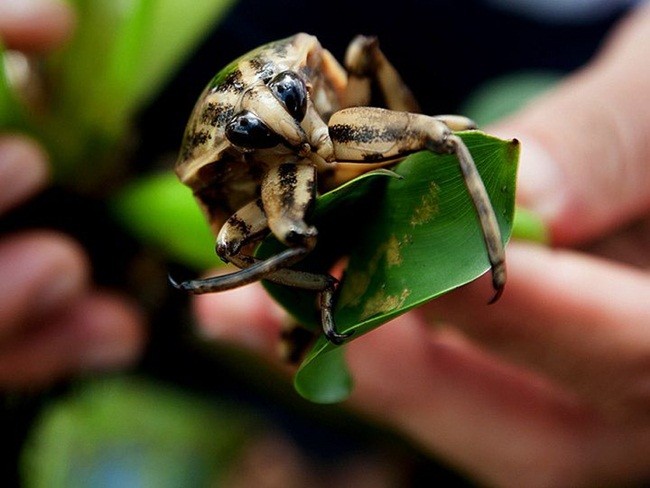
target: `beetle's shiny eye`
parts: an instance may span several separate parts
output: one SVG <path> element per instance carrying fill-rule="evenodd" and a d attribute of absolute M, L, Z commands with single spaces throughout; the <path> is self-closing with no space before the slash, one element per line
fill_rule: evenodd
<path fill-rule="evenodd" d="M 242 111 L 231 119 L 227 125 L 225 131 L 226 136 L 234 145 L 247 149 L 255 149 L 270 148 L 282 142 L 281 138 L 276 134 L 258 117 L 250 111 Z"/>
<path fill-rule="evenodd" d="M 275 95 L 285 106 L 288 112 L 298 121 L 302 121 L 305 115 L 307 106 L 307 90 L 304 82 L 297 74 L 291 71 L 284 71 L 275 76 L 268 85 Z"/>

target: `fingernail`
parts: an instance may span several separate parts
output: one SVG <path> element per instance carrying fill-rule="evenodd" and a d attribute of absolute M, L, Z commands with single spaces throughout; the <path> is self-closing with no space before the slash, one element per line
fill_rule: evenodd
<path fill-rule="evenodd" d="M 27 312 L 36 316 L 62 310 L 72 299 L 80 294 L 86 282 L 87 276 L 87 269 L 83 260 L 72 241 L 50 233 L 32 231 L 7 237 L 3 240 L 0 264 L 4 277 L 10 278 L 3 281 L 0 288 L 2 293 L 19 293 L 15 295 Z"/>
<path fill-rule="evenodd" d="M 47 158 L 37 145 L 22 137 L 5 137 L 0 140 L 0 211 L 6 210 L 34 193 L 43 186 L 47 178 Z"/>
<path fill-rule="evenodd" d="M 12 48 L 20 50 L 35 51 L 48 50 L 62 45 L 71 36 L 75 22 L 75 13 L 72 2 L 61 0 L 0 0 L 0 26 L 2 30 L 2 42 Z"/>
<path fill-rule="evenodd" d="M 88 268 L 82 253 L 74 241 L 62 236 L 34 231 L 28 239 L 22 250 L 22 256 L 16 260 L 20 263 L 29 263 L 22 266 L 22 271 L 32 269 L 31 274 L 39 277 L 34 288 L 35 292 L 32 302 L 32 309 L 39 313 L 48 313 L 60 310 L 81 294 L 83 289 L 86 285 L 88 277 Z"/>

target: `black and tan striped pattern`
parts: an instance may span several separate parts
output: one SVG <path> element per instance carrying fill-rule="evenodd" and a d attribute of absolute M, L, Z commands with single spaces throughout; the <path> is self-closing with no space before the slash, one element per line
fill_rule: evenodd
<path fill-rule="evenodd" d="M 269 170 L 262 183 L 261 195 L 271 231 L 282 242 L 291 246 L 300 245 L 312 248 L 315 244 L 316 230 L 305 223 L 304 219 L 315 198 L 316 170 L 313 166 L 304 164 L 283 164 Z"/>

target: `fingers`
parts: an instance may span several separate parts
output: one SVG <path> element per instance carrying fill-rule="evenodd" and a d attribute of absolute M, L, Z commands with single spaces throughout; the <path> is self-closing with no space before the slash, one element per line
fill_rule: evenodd
<path fill-rule="evenodd" d="M 426 310 L 431 320 L 450 322 L 460 327 L 473 338 L 509 359 L 540 371 L 616 417 L 650 415 L 650 305 L 650 276 L 631 268 L 567 251 L 556 251 L 530 245 L 514 244 L 509 247 L 509 287 L 499 303 L 488 308 L 484 306 L 486 283 L 479 281 L 428 304 Z"/>
<path fill-rule="evenodd" d="M 284 311 L 280 307 L 263 289 L 259 282 L 225 292 L 194 296 L 194 302 L 195 314 L 202 334 L 207 338 L 216 339 L 230 343 L 242 345 L 271 357 L 277 357 L 278 344 L 282 322 L 286 316 Z"/>
<path fill-rule="evenodd" d="M 81 249 L 70 239 L 50 232 L 33 231 L 3 238 L 0 242 L 0 388 L 36 388 L 80 370 L 100 369 L 123 366 L 135 358 L 143 343 L 143 320 L 133 305 L 111 295 L 90 291 L 88 262 Z"/>
<path fill-rule="evenodd" d="M 591 486 L 599 484 L 619 484 L 622 478 L 629 482 L 647 475 L 647 451 L 650 447 L 649 429 L 633 423 L 622 425 L 611 422 L 567 392 L 528 371 L 504 362 L 478 348 L 450 329 L 432 329 L 423 323 L 418 323 L 416 314 L 407 314 L 350 344 L 347 356 L 356 384 L 351 401 L 359 409 L 395 426 L 425 448 L 475 477 L 483 484 L 494 486 L 519 486 L 524 478 L 526 486 Z"/>
<path fill-rule="evenodd" d="M 648 431 L 632 423 L 623 428 L 604 419 L 575 396 L 528 370 L 510 365 L 479 349 L 448 328 L 434 329 L 425 324 L 421 315 L 409 313 L 349 344 L 346 357 L 355 381 L 355 389 L 349 403 L 360 411 L 397 428 L 427 450 L 475 476 L 484 483 L 497 486 L 517 485 L 516 480 L 527 479 L 527 486 L 583 486 L 620 481 L 619 466 L 625 466 L 626 480 L 647 472 Z M 281 327 L 281 316 L 260 285 L 255 284 L 229 292 L 196 297 L 195 303 L 199 324 L 208 336 L 254 349 L 258 353 L 272 357 Z M 627 440 L 624 447 L 619 440 L 622 436 Z"/>
<path fill-rule="evenodd" d="M 74 24 L 74 13 L 67 2 L 57 0 L 2 0 L 0 4 L 0 41 L 10 48 L 19 50 L 38 51 L 51 49 L 63 43 L 71 34 Z"/>
<path fill-rule="evenodd" d="M 44 187 L 48 176 L 47 158 L 42 150 L 34 143 L 22 136 L 0 136 L 0 214 L 17 205 L 31 196 Z"/>
<path fill-rule="evenodd" d="M 6 389 L 34 389 L 44 386 L 80 371 L 94 371 L 127 366 L 137 359 L 144 344 L 142 318 L 136 308 L 119 297 L 104 293 L 92 292 L 83 295 L 60 313 L 43 316 L 28 329 L 3 342 L 0 348 L 0 386 Z"/>
<path fill-rule="evenodd" d="M 646 97 L 650 79 L 650 64 L 648 60 L 650 41 L 650 6 L 638 9 L 636 15 L 621 25 L 599 57 L 587 67 L 573 76 L 551 93 L 542 97 L 497 129 L 500 134 L 522 139 L 522 154 L 519 183 L 519 197 L 523 204 L 539 212 L 550 225 L 554 242 L 568 244 L 586 240 L 633 219 L 650 210 L 650 171 L 647 163 L 650 159 L 650 146 L 646 140 L 650 130 L 650 98 Z"/>
<path fill-rule="evenodd" d="M 59 311 L 67 306 L 80 296 L 88 285 L 89 273 L 88 263 L 81 249 L 69 239 L 53 233 L 35 231 L 5 238 L 0 243 L 0 339 L 16 334 L 19 329 L 26 326 L 31 319 Z"/>

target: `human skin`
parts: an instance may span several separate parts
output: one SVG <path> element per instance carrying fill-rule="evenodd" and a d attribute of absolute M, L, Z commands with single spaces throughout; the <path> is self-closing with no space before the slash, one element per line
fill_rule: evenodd
<path fill-rule="evenodd" d="M 550 92 L 488 131 L 522 140 L 522 154 L 518 184 L 518 202 L 539 214 L 550 230 L 552 247 L 514 241 L 507 249 L 508 281 L 503 297 L 496 305 L 485 306 L 491 290 L 487 276 L 401 317 L 350 343 L 346 355 L 357 385 L 348 406 L 402 432 L 426 451 L 442 458 L 480 482 L 498 486 L 566 487 L 640 484 L 650 476 L 650 190 L 650 5 L 638 8 L 613 31 L 597 57 Z M 195 297 L 196 320 L 205 336 L 242 345 L 273 359 L 283 314 L 257 284 L 224 293 Z"/>
<path fill-rule="evenodd" d="M 35 229 L 18 233 L 2 235 L 0 239 L 0 390 L 35 390 L 75 373 L 128 365 L 138 357 L 144 342 L 143 318 L 135 305 L 115 293 L 97 289 L 90 281 L 90 264 L 83 250 L 72 238 L 56 232 Z M 53 0 L 0 0 L 0 38 L 6 47 L 32 54 L 41 54 L 62 45 L 71 34 L 75 23 L 74 15 L 64 2 Z M 47 155 L 35 142 L 20 134 L 0 133 L 0 218 L 45 187 L 49 179 L 49 166 Z"/>

